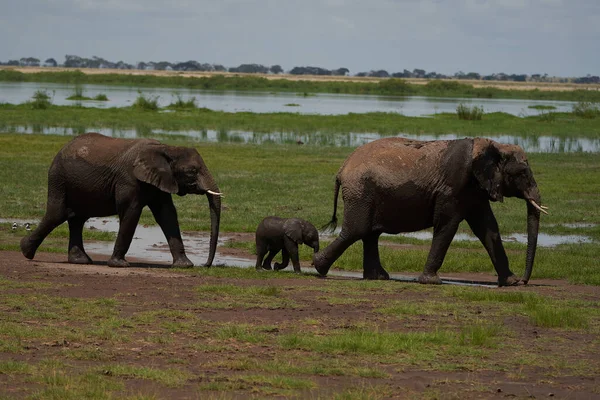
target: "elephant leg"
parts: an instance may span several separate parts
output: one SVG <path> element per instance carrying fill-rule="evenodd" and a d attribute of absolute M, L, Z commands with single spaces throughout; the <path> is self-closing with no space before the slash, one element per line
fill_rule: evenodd
<path fill-rule="evenodd" d="M 503 246 L 497 222 L 489 203 L 485 203 L 473 211 L 467 216 L 466 220 L 474 234 L 478 237 L 488 253 L 497 273 L 499 286 L 506 286 L 517 285 L 520 281 L 518 277 L 511 272 L 507 255 Z"/>
<path fill-rule="evenodd" d="M 173 203 L 171 195 L 165 193 L 160 196 L 154 201 L 149 203 L 149 207 L 155 219 L 161 228 L 169 246 L 173 259 L 172 266 L 182 268 L 192 267 L 193 263 L 186 256 L 178 221 L 176 209 Z"/>
<path fill-rule="evenodd" d="M 373 280 L 389 280 L 389 274 L 384 269 L 381 264 L 379 253 L 378 242 L 380 233 L 374 233 L 362 239 L 363 241 L 363 278 Z"/>
<path fill-rule="evenodd" d="M 119 207 L 118 213 L 119 213 L 120 224 L 115 245 L 112 256 L 108 261 L 108 267 L 129 267 L 129 263 L 125 259 L 125 255 L 129 248 L 142 212 L 142 207 L 136 204 L 125 207 Z"/>
<path fill-rule="evenodd" d="M 83 242 L 82 233 L 84 225 L 88 218 L 84 217 L 74 217 L 68 219 L 69 231 L 69 241 L 68 262 L 75 264 L 92 264 L 92 260 L 86 253 L 84 249 Z"/>
<path fill-rule="evenodd" d="M 301 272 L 301 268 L 299 263 L 298 244 L 288 237 L 286 236 L 284 239 L 284 247 L 288 254 L 290 259 L 291 259 L 294 270 L 294 272 L 299 273 Z"/>
<path fill-rule="evenodd" d="M 290 257 L 288 252 L 284 247 L 282 250 L 282 260 L 281 264 L 277 263 L 274 264 L 274 269 L 277 271 L 281 270 L 286 268 L 289 264 Z"/>
<path fill-rule="evenodd" d="M 269 252 L 262 265 L 263 270 L 272 270 L 271 263 L 273 259 L 279 251 L 281 249 L 277 248 L 270 248 Z"/>
<path fill-rule="evenodd" d="M 358 235 L 349 235 L 343 228 L 339 236 L 323 250 L 313 256 L 313 264 L 318 273 L 323 276 L 326 276 L 331 266 L 347 249 L 349 247 L 362 237 Z"/>
<path fill-rule="evenodd" d="M 48 186 L 48 196 L 46 213 L 37 228 L 32 231 L 30 235 L 23 237 L 20 242 L 20 247 L 23 255 L 29 259 L 33 259 L 38 248 L 46 237 L 58 226 L 67 220 L 67 215 L 66 198 L 63 186 L 50 179 Z"/>
<path fill-rule="evenodd" d="M 448 249 L 452 241 L 460 223 L 460 219 L 447 218 L 441 217 L 434 226 L 432 243 L 423 273 L 419 276 L 418 281 L 425 284 L 441 284 L 442 282 L 437 273 L 442 264 Z"/>
<path fill-rule="evenodd" d="M 256 262 L 255 269 L 259 271 L 262 269 L 263 258 L 264 258 L 268 251 L 266 243 L 265 244 L 263 240 L 257 239 L 256 242 L 256 246 L 257 258 Z"/>

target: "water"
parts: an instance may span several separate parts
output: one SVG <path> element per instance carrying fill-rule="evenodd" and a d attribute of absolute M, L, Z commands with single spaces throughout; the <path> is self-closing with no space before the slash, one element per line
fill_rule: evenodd
<path fill-rule="evenodd" d="M 409 116 L 423 116 L 438 113 L 455 113 L 459 103 L 483 107 L 485 112 L 503 112 L 519 116 L 536 115 L 543 111 L 527 108 L 531 105 L 545 105 L 557 107 L 554 111 L 572 111 L 573 102 L 563 101 L 524 100 L 510 99 L 482 99 L 438 98 L 415 96 L 398 96 L 319 94 L 305 96 L 294 93 L 244 92 L 226 91 L 213 91 L 179 88 L 141 88 L 105 85 L 81 85 L 84 96 L 92 98 L 101 93 L 107 95 L 109 101 L 74 101 L 65 99 L 74 94 L 75 86 L 67 84 L 24 82 L 0 82 L 0 103 L 20 104 L 30 100 L 36 90 L 46 90 L 56 105 L 69 105 L 80 104 L 86 107 L 97 107 L 101 108 L 130 106 L 139 95 L 140 90 L 147 97 L 158 97 L 158 103 L 162 108 L 175 101 L 178 93 L 184 101 L 195 96 L 198 106 L 220 111 L 261 113 L 286 112 L 309 114 L 338 115 L 352 113 L 383 112 L 394 112 Z"/>
<path fill-rule="evenodd" d="M 156 225 L 138 225 L 127 256 L 150 260 L 167 264 L 172 263 L 172 258 L 162 230 Z M 183 232 L 182 236 L 188 257 L 197 266 L 205 263 L 209 252 L 210 233 L 206 232 Z M 565 235 L 554 235 L 538 233 L 538 247 L 554 247 L 561 244 L 580 243 L 593 243 L 592 239 L 587 236 L 575 234 Z M 117 232 L 119 227 L 118 219 L 114 217 L 107 218 L 92 218 L 86 222 L 85 227 L 91 230 L 99 230 L 105 232 Z M 217 250 L 214 261 L 215 266 L 221 264 L 230 266 L 247 267 L 254 267 L 255 259 L 241 258 L 224 255 Z M 115 244 L 111 241 L 85 241 L 86 252 L 106 255 L 111 255 Z M 503 236 L 503 241 L 527 244 L 527 234 L 512 233 Z M 399 234 L 402 236 L 414 238 L 421 240 L 431 240 L 432 234 L 430 230 Z M 14 219 L 0 219 L 0 223 L 11 225 L 16 222 L 21 230 L 27 221 L 31 224 L 31 229 L 35 229 L 39 221 L 29 221 Z M 453 241 L 478 241 L 474 236 L 462 233 L 457 233 Z M 218 247 L 230 239 L 225 235 L 219 235 Z M 324 238 L 330 236 L 320 235 Z"/>
<path fill-rule="evenodd" d="M 0 130 L 9 133 L 65 135 L 74 135 L 94 131 L 110 137 L 132 138 L 149 137 L 157 138 L 180 135 L 202 142 L 262 144 L 266 143 L 285 144 L 301 143 L 306 145 L 356 147 L 383 137 L 398 136 L 420 140 L 449 140 L 463 138 L 465 135 L 447 134 L 427 134 L 419 135 L 400 133 L 396 135 L 383 135 L 376 133 L 328 133 L 314 132 L 309 134 L 305 133 L 285 132 L 263 133 L 236 130 L 228 131 L 205 130 L 199 131 L 172 131 L 150 130 L 146 128 L 132 129 L 92 128 L 48 127 L 38 125 L 25 127 L 21 126 L 4 126 L 0 125 Z M 526 137 L 507 135 L 500 136 L 484 136 L 502 143 L 520 145 L 527 153 L 539 153 L 600 152 L 600 139 L 569 137 L 564 138 L 549 136 L 530 136 Z"/>

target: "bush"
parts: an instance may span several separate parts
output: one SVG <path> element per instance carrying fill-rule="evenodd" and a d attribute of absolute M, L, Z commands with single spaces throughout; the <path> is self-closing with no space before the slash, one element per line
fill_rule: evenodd
<path fill-rule="evenodd" d="M 33 109 L 45 109 L 49 108 L 52 104 L 51 98 L 47 91 L 43 90 L 39 90 L 34 93 L 31 100 L 29 103 Z"/>
<path fill-rule="evenodd" d="M 470 107 L 464 103 L 460 103 L 457 107 L 457 114 L 459 119 L 466 120 L 481 120 L 484 113 L 483 106 L 476 106 Z"/>
<path fill-rule="evenodd" d="M 401 79 L 392 78 L 388 79 L 383 79 L 378 83 L 379 87 L 379 92 L 382 93 L 396 95 L 407 95 L 415 93 L 416 89 L 405 81 Z"/>
<path fill-rule="evenodd" d="M 139 94 L 136 100 L 131 107 L 143 110 L 152 111 L 157 111 L 159 108 L 158 104 L 158 100 L 159 96 L 145 96 L 142 92 L 138 92 Z"/>
<path fill-rule="evenodd" d="M 185 109 L 193 109 L 197 108 L 196 99 L 195 97 L 192 97 L 186 101 L 182 98 L 180 94 L 176 94 L 176 101 L 168 105 L 168 108 L 180 110 Z"/>
<path fill-rule="evenodd" d="M 107 101 L 109 100 L 106 94 L 100 93 L 94 97 L 94 100 L 101 101 Z"/>
<path fill-rule="evenodd" d="M 573 106 L 573 114 L 579 117 L 584 118 L 591 119 L 595 118 L 600 115 L 600 107 L 597 103 L 581 101 Z"/>

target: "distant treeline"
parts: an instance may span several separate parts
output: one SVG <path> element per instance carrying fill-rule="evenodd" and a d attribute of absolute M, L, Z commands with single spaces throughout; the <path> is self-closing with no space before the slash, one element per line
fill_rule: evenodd
<path fill-rule="evenodd" d="M 201 63 L 193 60 L 175 63 L 164 61 L 139 62 L 134 65 L 122 61 L 112 62 L 100 57 L 94 56 L 90 58 L 81 57 L 74 55 L 66 55 L 64 63 L 60 64 L 53 58 L 48 58 L 42 63 L 40 59 L 33 57 L 24 57 L 18 60 L 10 60 L 5 63 L 0 61 L 0 65 L 18 66 L 53 67 L 114 69 L 161 70 L 182 71 L 195 71 L 218 72 L 279 74 L 286 72 L 280 65 L 265 66 L 260 64 L 242 64 L 236 67 L 227 68 L 220 64 Z M 484 75 L 474 72 L 467 72 L 459 71 L 452 75 L 447 75 L 435 72 L 428 72 L 422 69 L 409 70 L 405 69 L 403 71 L 390 73 L 385 70 L 372 70 L 368 72 L 358 72 L 353 76 L 364 77 L 393 78 L 412 78 L 445 79 L 452 78 L 466 80 L 510 81 L 523 82 L 552 82 L 588 84 L 593 83 L 600 83 L 600 77 L 588 75 L 584 77 L 552 77 L 545 74 L 514 74 L 496 73 L 489 75 Z M 303 66 L 290 69 L 287 74 L 299 75 L 351 76 L 350 70 L 344 67 L 331 70 L 319 67 Z"/>
<path fill-rule="evenodd" d="M 277 79 L 269 79 L 259 76 L 242 76 L 218 74 L 207 77 L 186 77 L 178 75 L 163 76 L 147 74 L 139 75 L 111 73 L 103 74 L 86 74 L 80 70 L 73 71 L 25 73 L 9 69 L 0 70 L 0 81 L 21 82 L 47 82 L 73 84 L 95 84 L 118 85 L 138 87 L 163 87 L 210 90 L 242 90 L 277 92 L 294 92 L 304 96 L 314 93 L 364 94 L 402 96 L 456 97 L 477 98 L 504 98 L 600 102 L 600 91 L 592 90 L 553 91 L 547 90 L 508 90 L 491 87 L 478 87 L 452 80 L 432 80 L 424 84 L 412 84 L 402 79 L 393 78 L 376 81 L 335 81 L 291 80 L 284 77 Z"/>

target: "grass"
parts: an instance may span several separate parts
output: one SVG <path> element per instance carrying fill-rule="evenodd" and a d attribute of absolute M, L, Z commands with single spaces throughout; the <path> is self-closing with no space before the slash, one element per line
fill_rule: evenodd
<path fill-rule="evenodd" d="M 79 132 L 91 131 L 102 128 L 114 130 L 116 135 L 123 130 L 135 130 L 138 137 L 151 137 L 153 130 L 176 132 L 194 131 L 202 134 L 209 130 L 218 131 L 217 139 L 229 139 L 229 134 L 237 131 L 252 132 L 257 141 L 264 138 L 266 133 L 279 135 L 295 145 L 298 135 L 306 135 L 308 141 L 324 145 L 348 145 L 353 133 L 377 133 L 383 135 L 411 134 L 415 135 L 454 134 L 460 136 L 500 136 L 508 134 L 522 137 L 535 143 L 542 136 L 553 136 L 561 138 L 579 137 L 600 138 L 600 125 L 593 119 L 579 117 L 572 113 L 552 113 L 552 124 L 542 123 L 539 116 L 519 117 L 504 113 L 487 113 L 481 121 L 470 121 L 458 119 L 456 113 L 439 113 L 427 118 L 406 116 L 396 113 L 378 113 L 335 115 L 305 115 L 291 112 L 279 113 L 259 113 L 211 111 L 205 108 L 187 108 L 174 112 L 146 112 L 159 110 L 157 97 L 140 93 L 133 107 L 113 108 L 86 108 L 74 106 L 51 106 L 42 112 L 27 105 L 0 104 L 0 131 L 7 132 L 24 127 L 29 127 L 35 132 L 41 133 L 48 128 L 71 128 Z M 189 141 L 183 134 L 180 140 Z"/>
<path fill-rule="evenodd" d="M 314 280 L 313 284 L 296 286 L 299 280 L 280 279 L 275 285 L 232 267 L 196 271 L 203 277 L 194 284 L 182 284 L 190 274 L 181 272 L 177 293 L 172 293 L 172 278 L 155 279 L 153 288 L 142 286 L 139 294 L 115 292 L 114 298 L 94 298 L 94 291 L 60 291 L 55 289 L 62 278 L 55 275 L 53 283 L 42 287 L 31 274 L 17 282 L 5 278 L 0 303 L 4 318 L 0 331 L 0 374 L 8 376 L 13 396 L 37 398 L 132 398 L 131 386 L 136 387 L 136 398 L 173 397 L 189 392 L 206 399 L 217 391 L 223 396 L 251 395 L 261 397 L 369 398 L 386 397 L 397 380 L 437 373 L 469 374 L 473 381 L 465 386 L 472 390 L 481 370 L 495 378 L 479 384 L 481 392 L 495 391 L 496 383 L 508 371 L 519 371 L 511 379 L 528 383 L 530 370 L 550 376 L 593 376 L 599 364 L 593 357 L 600 320 L 597 302 L 583 300 L 550 286 L 543 294 L 464 287 L 435 287 L 385 282 Z M 209 295 L 240 298 L 257 297 L 280 299 L 285 292 L 303 303 L 301 310 L 285 304 L 278 310 L 239 307 L 225 315 L 196 304 L 195 297 Z M 368 302 L 325 305 L 317 294 L 344 293 L 350 298 L 367 298 Z M 464 382 L 430 382 L 430 390 L 460 390 Z M 373 312 L 390 306 L 390 297 L 396 301 L 392 308 L 402 304 L 412 312 L 398 314 Z M 522 334 L 538 329 L 543 337 L 532 344 L 522 342 Z M 271 324 L 265 325 L 266 313 L 272 313 Z M 510 319 L 521 318 L 517 324 L 502 324 Z M 571 348 L 574 335 L 578 338 L 578 348 Z M 579 364 L 568 361 L 574 357 L 583 360 Z M 117 281 L 107 280 L 108 291 Z M 323 382 L 335 378 L 335 387 Z M 136 288 L 139 277 L 131 276 Z M 298 319 L 309 314 L 318 318 Z"/>
<path fill-rule="evenodd" d="M 530 105 L 527 107 L 531 109 L 542 110 L 555 110 L 557 107 L 550 105 Z"/>
<path fill-rule="evenodd" d="M 351 149 L 346 148 L 267 144 L 262 146 L 212 143 L 198 144 L 174 137 L 169 143 L 197 146 L 224 195 L 223 205 L 226 209 L 221 222 L 221 232 L 254 232 L 259 221 L 267 215 L 304 218 L 319 227 L 330 219 L 332 209 L 333 177 Z M 592 243 L 559 245 L 553 248 L 539 247 L 532 277 L 537 278 L 567 279 L 573 282 L 600 285 L 600 275 L 596 262 L 600 239 L 600 177 L 597 154 L 574 153 L 570 154 L 529 154 L 529 160 L 542 194 L 543 203 L 551 207 L 551 216 L 542 215 L 541 233 L 557 235 L 583 235 L 592 239 Z M 70 137 L 2 134 L 0 138 L 0 211 L 1 217 L 39 220 L 45 213 L 47 170 L 54 155 Z M 395 237 L 385 237 L 381 240 L 415 245 L 408 249 L 381 248 L 382 264 L 391 272 L 420 271 L 425 262 L 430 241 Z M 480 272 L 493 273 L 493 267 L 480 242 L 453 242 L 440 272 Z M 182 230 L 209 230 L 210 220 L 205 198 L 190 196 L 174 197 Z M 526 232 L 526 208 L 522 200 L 510 198 L 492 205 L 503 237 L 515 232 Z M 346 251 L 334 267 L 360 271 L 362 263 L 362 244 L 358 242 Z M 0 224 L 0 248 L 18 250 L 18 240 L 27 233 L 21 228 L 12 233 L 10 223 Z M 512 268 L 518 275 L 524 269 L 525 244 L 505 243 Z M 65 251 L 68 228 L 63 224 L 42 246 L 43 251 Z M 114 235 L 86 230 L 85 239 L 114 240 Z M 145 210 L 142 216 L 141 224 L 155 224 L 150 212 Z M 300 246 L 302 260 L 309 260 L 311 256 L 309 247 Z M 252 252 L 254 243 L 233 244 Z M 569 227 L 568 223 L 590 223 L 586 228 Z M 260 275 L 260 279 L 270 279 L 278 274 L 266 272 Z M 469 228 L 463 223 L 458 231 L 470 233 Z M 338 216 L 343 217 L 343 205 L 340 199 Z M 331 238 L 322 237 L 323 247 Z M 279 166 L 275 172 L 272 165 Z M 276 301 L 267 303 L 274 306 Z"/>
<path fill-rule="evenodd" d="M 177 93 L 176 95 L 175 93 L 176 100 L 168 105 L 167 108 L 170 109 L 179 110 L 183 110 L 196 109 L 197 107 L 197 102 L 195 97 L 192 97 L 186 100 L 185 101 L 181 95 Z"/>
<path fill-rule="evenodd" d="M 597 103 L 585 101 L 581 101 L 573 106 L 573 114 L 581 118 L 590 119 L 594 119 L 600 116 L 600 103 Z"/>
<path fill-rule="evenodd" d="M 458 105 L 456 110 L 458 118 L 462 120 L 473 120 L 477 121 L 481 120 L 484 114 L 483 107 L 478 106 L 474 106 L 470 107 L 463 103 Z"/>
<path fill-rule="evenodd" d="M 401 79 L 390 78 L 372 82 L 314 81 L 279 79 L 267 79 L 263 77 L 214 75 L 210 77 L 159 76 L 119 74 L 86 74 L 80 71 L 66 72 L 53 72 L 25 73 L 9 70 L 0 70 L 0 81 L 15 82 L 43 82 L 120 85 L 139 87 L 162 87 L 216 90 L 243 90 L 277 92 L 295 92 L 303 96 L 319 93 L 372 94 L 405 96 L 409 95 L 445 97 L 486 98 L 513 98 L 547 100 L 600 101 L 600 92 L 591 90 L 556 91 L 548 90 L 510 90 L 487 87 L 477 88 L 472 85 L 455 81 L 433 80 L 424 85 L 411 84 Z"/>
<path fill-rule="evenodd" d="M 50 96 L 47 91 L 43 90 L 37 90 L 34 94 L 29 102 L 25 103 L 28 107 L 34 110 L 46 110 L 52 106 L 52 100 Z"/>
<path fill-rule="evenodd" d="M 98 93 L 93 99 L 93 100 L 100 101 L 107 101 L 109 100 L 106 94 L 102 93 Z"/>
<path fill-rule="evenodd" d="M 138 96 L 134 102 L 131 107 L 136 110 L 141 111 L 157 111 L 159 108 L 158 101 L 159 97 L 158 95 L 152 96 L 154 95 L 146 95 L 141 92 L 139 92 Z"/>

